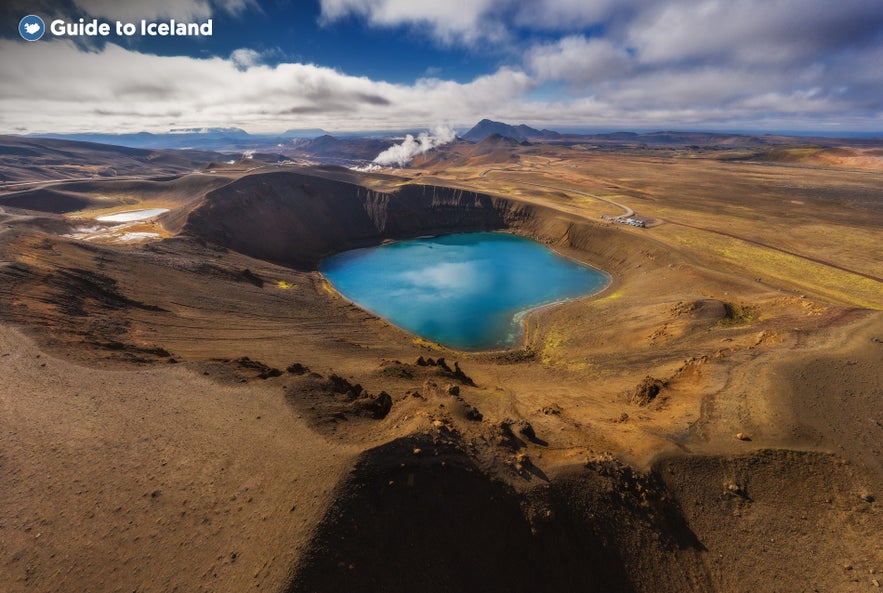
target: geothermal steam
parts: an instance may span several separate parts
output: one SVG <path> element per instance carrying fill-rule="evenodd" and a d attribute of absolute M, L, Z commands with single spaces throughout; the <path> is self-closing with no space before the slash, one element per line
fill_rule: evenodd
<path fill-rule="evenodd" d="M 394 145 L 380 153 L 373 161 L 374 164 L 384 166 L 395 166 L 403 167 L 416 156 L 427 152 L 439 146 L 449 143 L 455 139 L 456 135 L 453 129 L 447 126 L 437 126 L 430 132 L 422 132 L 416 138 L 409 133 L 401 143 Z"/>

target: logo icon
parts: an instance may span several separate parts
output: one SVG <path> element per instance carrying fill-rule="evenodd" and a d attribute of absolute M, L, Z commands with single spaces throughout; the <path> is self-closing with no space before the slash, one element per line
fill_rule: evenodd
<path fill-rule="evenodd" d="M 37 41 L 43 37 L 45 30 L 45 25 L 43 21 L 39 16 L 33 15 L 28 15 L 21 19 L 19 26 L 19 32 L 22 38 L 28 41 Z"/>

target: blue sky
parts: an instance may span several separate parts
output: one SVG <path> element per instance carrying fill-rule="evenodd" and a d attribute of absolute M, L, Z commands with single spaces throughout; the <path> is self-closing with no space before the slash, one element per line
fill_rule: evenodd
<path fill-rule="evenodd" d="M 191 38 L 136 37 L 131 40 L 131 46 L 141 51 L 168 56 L 177 55 L 229 57 L 237 49 L 248 48 L 260 53 L 260 63 L 271 66 L 292 62 L 313 64 L 335 68 L 343 73 L 396 83 L 410 84 L 420 77 L 439 76 L 466 83 L 482 73 L 493 72 L 506 57 L 500 51 L 486 51 L 457 44 L 441 44 L 418 28 L 401 25 L 374 27 L 355 14 L 344 15 L 334 19 L 323 19 L 320 1 L 281 0 L 270 2 L 243 3 L 240 11 L 214 10 L 212 16 L 216 33 L 210 37 L 195 41 Z"/>
<path fill-rule="evenodd" d="M 319 127 L 329 130 L 428 128 L 442 123 L 464 129 L 484 117 L 551 128 L 770 130 L 883 133 L 883 1 L 866 0 L 340 0 L 10 0 L 0 10 L 0 81 L 0 133 L 164 131 L 184 127 L 240 127 L 255 133 Z M 33 12 L 49 23 L 54 18 L 114 21 L 213 21 L 213 36 L 205 38 L 110 37 L 101 39 L 46 36 L 30 43 L 18 37 L 18 19 Z"/>

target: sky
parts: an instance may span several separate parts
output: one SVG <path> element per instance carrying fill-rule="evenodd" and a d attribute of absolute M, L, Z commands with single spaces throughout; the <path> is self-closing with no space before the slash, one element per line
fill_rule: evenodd
<path fill-rule="evenodd" d="M 252 133 L 273 133 L 293 129 L 320 128 L 330 131 L 426 129 L 445 124 L 464 131 L 483 118 L 553 129 L 778 131 L 883 134 L 883 0 L 10 0 L 4 0 L 0 18 L 0 133 L 163 132 L 176 128 L 237 127 Z M 25 41 L 19 34 L 19 21 L 30 13 L 50 21 L 149 22 L 212 22 L 212 35 L 195 37 L 105 36 L 56 36 L 47 31 L 40 41 Z"/>

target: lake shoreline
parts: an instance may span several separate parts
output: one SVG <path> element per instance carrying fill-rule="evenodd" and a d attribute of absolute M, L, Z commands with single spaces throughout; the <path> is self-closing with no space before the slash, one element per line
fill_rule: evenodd
<path fill-rule="evenodd" d="M 467 352 L 509 351 L 524 344 L 524 321 L 532 312 L 602 292 L 612 283 L 610 274 L 564 255 L 530 238 L 509 232 L 453 233 L 403 241 L 387 242 L 379 246 L 357 249 L 337 254 L 320 262 L 319 271 L 336 292 L 352 303 L 416 337 L 456 350 Z M 369 272 L 347 271 L 357 258 L 359 265 L 373 266 Z M 425 306 L 426 320 L 411 319 L 412 312 Z M 437 308 L 439 304 L 461 308 L 459 315 Z M 390 296 L 374 288 L 378 283 L 394 290 Z M 401 299 L 401 291 L 407 291 L 410 298 L 394 305 L 389 300 Z M 558 286 L 559 294 L 549 295 L 549 286 Z M 455 326 L 462 326 L 462 335 L 451 334 Z M 484 286 L 489 281 L 498 282 L 498 287 Z M 464 294 L 474 294 L 472 302 L 464 298 Z M 420 255 L 402 255 L 413 249 Z M 355 279 L 346 277 L 350 273 L 359 275 Z M 381 264 L 376 262 L 383 258 L 389 260 Z"/>

